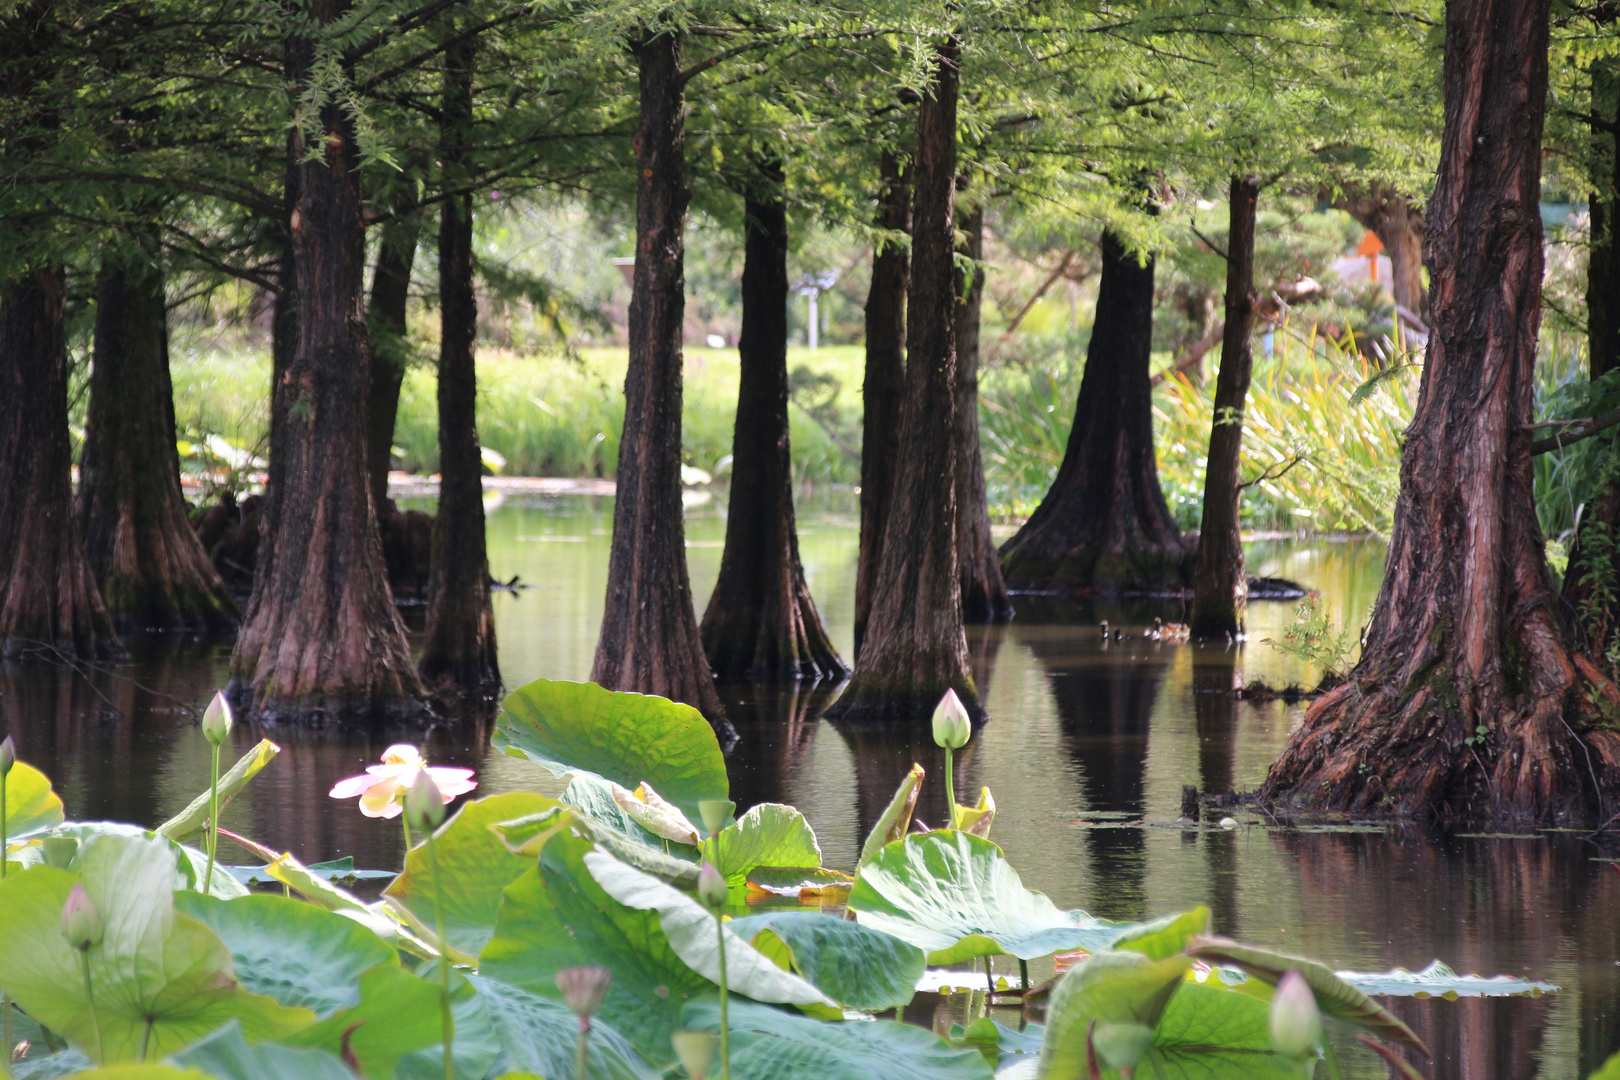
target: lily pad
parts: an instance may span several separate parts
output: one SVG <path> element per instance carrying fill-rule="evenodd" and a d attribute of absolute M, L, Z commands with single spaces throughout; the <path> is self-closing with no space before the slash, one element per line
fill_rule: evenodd
<path fill-rule="evenodd" d="M 88 840 L 80 857 L 80 875 L 41 865 L 0 882 L 0 979 L 20 1008 L 81 1048 L 93 1048 L 98 1020 L 104 1062 L 135 1060 L 144 1042 L 149 1056 L 163 1057 L 236 1018 L 247 1038 L 255 1041 L 286 1035 L 309 1025 L 316 1018 L 306 1009 L 284 1007 L 271 998 L 248 992 L 233 979 L 231 953 L 210 928 L 176 911 L 171 894 L 176 870 L 173 852 L 165 840 L 105 835 Z M 62 907 L 75 883 L 81 883 L 103 919 L 105 937 L 89 951 L 91 981 L 95 989 L 94 1021 L 84 991 L 79 956 L 60 933 Z"/>
<path fill-rule="evenodd" d="M 557 800 L 529 792 L 513 792 L 466 803 L 436 832 L 434 841 L 444 905 L 445 932 L 453 947 L 475 956 L 492 937 L 504 888 L 532 867 L 534 859 L 513 853 L 491 826 L 562 806 Z M 424 925 L 435 926 L 434 881 L 425 844 L 419 844 L 408 853 L 404 872 L 382 894 L 403 903 Z"/>
<path fill-rule="evenodd" d="M 480 975 L 470 979 L 484 1001 L 509 1068 L 540 1076 L 570 1077 L 574 1074 L 578 1018 L 563 1005 Z M 596 1080 L 656 1080 L 659 1074 L 642 1059 L 628 1039 L 605 1021 L 594 1020 L 588 1046 L 588 1075 Z"/>
<path fill-rule="evenodd" d="M 773 803 L 761 803 L 751 808 L 739 820 L 723 829 L 716 838 L 718 856 L 716 864 L 732 888 L 744 885 L 750 872 L 761 866 L 795 866 L 816 867 L 820 865 L 822 854 L 813 831 L 801 813 L 792 807 Z"/>
<path fill-rule="evenodd" d="M 594 684 L 536 680 L 507 697 L 493 743 L 505 752 L 533 760 L 561 776 L 573 771 L 585 770 L 630 789 L 646 781 L 690 819 L 699 818 L 699 801 L 727 798 L 729 789 L 724 759 L 712 727 L 695 708 L 659 697 L 610 691 Z"/>
<path fill-rule="evenodd" d="M 903 1006 L 911 1001 L 916 983 L 926 969 L 924 951 L 891 935 L 854 922 L 826 915 L 795 912 L 780 912 L 743 917 L 729 922 L 729 929 L 765 955 L 777 959 L 839 1004 L 851 1009 L 874 1012 Z"/>
<path fill-rule="evenodd" d="M 760 866 L 748 872 L 746 880 L 750 890 L 772 895 L 805 897 L 849 890 L 853 884 L 853 877 L 836 870 L 820 867 L 786 867 Z"/>
<path fill-rule="evenodd" d="M 4 805 L 0 807 L 0 816 L 4 816 L 8 843 L 59 824 L 65 819 L 62 801 L 52 788 L 49 780 L 42 772 L 22 762 L 16 762 L 6 779 Z"/>
<path fill-rule="evenodd" d="M 862 867 L 848 902 L 863 924 L 886 932 L 927 951 L 929 964 L 952 964 L 983 956 L 1007 953 L 1026 960 L 1077 949 L 1095 951 L 1109 945 L 1126 926 L 1095 918 L 1081 911 L 1063 912 L 1041 893 L 1026 889 L 998 847 L 989 841 L 957 830 L 912 835 L 889 845 Z"/>
<path fill-rule="evenodd" d="M 280 751 L 280 746 L 264 738 L 220 777 L 218 788 L 219 806 L 223 809 Z M 155 832 L 181 843 L 202 833 L 210 818 L 210 792 L 204 791 L 176 816 L 158 827 Z"/>
<path fill-rule="evenodd" d="M 1477 975 L 1459 975 L 1439 960 L 1435 960 L 1417 973 L 1400 968 L 1381 973 L 1346 971 L 1335 972 L 1337 977 L 1370 995 L 1385 996 L 1439 997 L 1453 999 L 1460 997 L 1533 996 L 1558 991 L 1557 984 L 1535 981 L 1504 975 L 1485 977 Z"/>

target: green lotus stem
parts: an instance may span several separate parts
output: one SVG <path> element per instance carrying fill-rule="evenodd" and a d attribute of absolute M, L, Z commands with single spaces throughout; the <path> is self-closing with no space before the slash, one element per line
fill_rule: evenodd
<path fill-rule="evenodd" d="M 98 1065 L 103 1063 L 102 1036 L 94 1001 L 92 983 L 90 973 L 90 966 L 87 949 L 80 949 L 81 967 L 94 1038 L 95 1061 Z"/>
<path fill-rule="evenodd" d="M 576 1059 L 575 1080 L 587 1080 L 588 1050 L 589 1021 L 582 1019 L 577 1035 L 576 1046 Z"/>
<path fill-rule="evenodd" d="M 1327 1065 L 1330 1080 L 1343 1080 L 1335 1053 L 1330 1040 L 1323 1031 L 1322 1044 L 1324 1058 Z"/>
<path fill-rule="evenodd" d="M 1019 958 L 1020 986 L 1021 991 L 1026 992 L 1029 990 L 1029 979 L 1027 963 L 1024 959 Z"/>
<path fill-rule="evenodd" d="M 404 830 L 405 850 L 405 854 L 402 858 L 402 871 L 405 867 L 408 860 L 408 855 L 413 843 L 412 836 L 409 824 L 408 815 L 401 814 L 402 825 Z"/>
<path fill-rule="evenodd" d="M 729 1051 L 728 996 L 728 981 L 725 957 L 723 922 L 720 912 L 716 911 L 715 916 L 720 975 L 720 1048 L 722 1080 L 731 1080 Z"/>
<path fill-rule="evenodd" d="M 944 779 L 946 788 L 949 819 L 949 829 L 956 830 L 958 821 L 956 801 L 954 797 L 954 782 L 953 751 L 951 747 L 945 746 L 945 772 Z"/>
<path fill-rule="evenodd" d="M 425 841 L 430 871 L 433 881 L 435 922 L 441 955 L 439 960 L 441 1001 L 441 1025 L 444 1044 L 443 1060 L 445 1080 L 454 1080 L 453 1046 L 455 1027 L 451 1004 L 449 945 L 445 930 L 443 889 L 437 861 L 434 835 L 431 829 L 427 833 Z"/>
<path fill-rule="evenodd" d="M 139 1061 L 144 1063 L 147 1059 L 148 1051 L 151 1036 L 155 1021 L 155 1017 L 149 1016 L 144 1026 L 139 1052 Z"/>
<path fill-rule="evenodd" d="M 219 817 L 218 784 L 220 773 L 220 745 L 216 743 L 212 747 L 212 760 L 210 798 L 210 823 L 208 833 L 208 858 L 204 894 L 211 895 L 212 879 L 216 858 Z"/>

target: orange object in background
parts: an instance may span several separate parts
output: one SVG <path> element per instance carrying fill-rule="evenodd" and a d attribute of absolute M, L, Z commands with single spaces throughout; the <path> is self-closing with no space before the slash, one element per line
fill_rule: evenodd
<path fill-rule="evenodd" d="M 1376 282 L 1378 278 L 1378 266 L 1377 261 L 1378 255 L 1385 250 L 1384 244 L 1372 230 L 1366 230 L 1357 247 L 1356 255 L 1368 258 L 1370 270 L 1370 279 Z"/>

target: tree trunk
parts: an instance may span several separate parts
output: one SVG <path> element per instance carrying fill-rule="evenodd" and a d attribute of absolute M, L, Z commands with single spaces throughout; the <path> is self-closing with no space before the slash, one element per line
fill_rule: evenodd
<path fill-rule="evenodd" d="M 693 705 L 714 723 L 723 723 L 723 710 L 703 648 L 692 600 L 685 550 L 679 471 L 681 456 L 682 336 L 684 316 L 684 216 L 690 197 L 684 166 L 684 100 L 681 78 L 682 43 L 678 36 L 666 31 L 636 44 L 640 95 L 640 124 L 634 140 L 637 176 L 637 246 L 629 324 L 629 358 L 606 601 L 591 680 L 611 689 L 655 694 Z"/>
<path fill-rule="evenodd" d="M 8 282 L 0 294 L 0 657 L 19 656 L 40 648 L 85 657 L 115 655 L 122 652 L 85 555 L 73 507 L 71 452 L 67 422 L 65 286 L 61 271 L 45 267 Z"/>
<path fill-rule="evenodd" d="M 742 277 L 742 328 L 738 343 L 741 366 L 726 539 L 719 575 L 700 626 L 704 649 L 716 677 L 724 681 L 786 682 L 840 678 L 848 672 L 827 635 L 804 577 L 797 545 L 789 435 L 787 358 L 788 226 L 781 195 L 782 171 L 778 164 L 764 166 L 760 180 L 769 193 L 745 200 L 745 258 Z"/>
<path fill-rule="evenodd" d="M 1001 548 L 1002 571 L 1014 588 L 1037 590 L 1063 589 L 1107 596 L 1178 594 L 1185 588 L 1185 545 L 1161 489 L 1156 469 L 1150 376 L 1155 265 L 1152 257 L 1141 263 L 1115 232 L 1104 230 L 1101 243 L 1101 271 L 1096 314 L 1070 436 L 1063 461 L 1048 493 L 1022 529 Z"/>
<path fill-rule="evenodd" d="M 1409 428 L 1386 572 L 1361 659 L 1346 684 L 1317 699 L 1271 770 L 1262 793 L 1267 799 L 1355 813 L 1495 813 L 1526 819 L 1572 819 L 1588 813 L 1615 781 L 1620 734 L 1588 731 L 1585 746 L 1574 732 L 1596 718 L 1587 697 L 1620 699 L 1586 656 L 1574 651 L 1548 573 L 1533 500 L 1529 447 L 1543 254 L 1539 203 L 1543 122 L 1548 72 L 1548 0 L 1453 0 L 1447 9 L 1443 82 L 1445 121 L 1436 189 L 1428 204 L 1427 258 L 1431 276 L 1433 325 L 1416 414 Z"/>
<path fill-rule="evenodd" d="M 441 693 L 471 696 L 493 696 L 500 684 L 489 579 L 481 482 L 482 465 L 476 421 L 475 339 L 477 313 L 473 279 L 473 199 L 470 192 L 445 201 L 440 212 L 439 268 L 442 329 L 438 379 L 438 408 L 441 486 L 437 513 L 433 525 L 426 628 L 419 669 L 425 681 Z M 463 182 L 466 148 L 471 141 L 473 49 L 470 43 L 453 46 L 446 55 L 441 158 L 446 187 Z"/>
<path fill-rule="evenodd" d="M 76 511 L 87 558 L 110 616 L 122 631 L 145 629 L 219 631 L 235 627 L 238 609 L 191 526 L 180 485 L 168 351 L 163 268 L 137 253 L 114 253 L 104 260 L 98 287 L 93 360 Z"/>
<path fill-rule="evenodd" d="M 1368 190 L 1358 191 L 1336 201 L 1335 205 L 1345 210 L 1365 228 L 1374 232 L 1382 243 L 1391 263 L 1391 290 L 1395 301 L 1410 312 L 1421 317 L 1425 314 L 1426 296 L 1422 281 L 1423 212 L 1412 205 L 1406 196 L 1388 186 L 1374 185 Z"/>
<path fill-rule="evenodd" d="M 865 377 L 863 387 L 863 433 L 860 487 L 860 525 L 854 630 L 855 653 L 859 656 L 874 595 L 895 462 L 898 454 L 901 408 L 905 387 L 905 324 L 909 250 L 900 243 L 880 243 L 876 246 L 865 316 Z M 910 231 L 910 177 L 902 172 L 892 153 L 884 152 L 881 164 L 882 187 L 876 224 L 883 229 L 904 232 Z"/>
<path fill-rule="evenodd" d="M 983 716 L 971 671 L 963 625 L 956 559 L 955 424 L 956 367 L 953 221 L 959 50 L 954 38 L 939 47 L 934 88 L 920 106 L 915 175 L 911 287 L 907 326 L 908 363 L 890 510 L 886 517 L 872 612 L 852 683 L 827 715 L 847 720 L 925 721 L 947 688 L 954 688 L 972 715 Z"/>
<path fill-rule="evenodd" d="M 1247 591 L 1240 527 L 1240 474 L 1244 411 L 1252 372 L 1252 338 L 1254 319 L 1253 259 L 1258 180 L 1234 176 L 1231 183 L 1224 328 L 1221 361 L 1213 407 L 1214 420 L 1209 446 L 1194 592 L 1189 621 L 1192 634 L 1200 638 L 1243 633 Z"/>
<path fill-rule="evenodd" d="M 368 475 L 373 505 L 379 514 L 387 503 L 391 455 L 399 401 L 408 353 L 406 320 L 411 276 L 420 224 L 414 215 L 394 220 L 383 226 L 369 300 L 368 326 L 371 346 L 368 381 Z"/>
<path fill-rule="evenodd" d="M 1620 83 L 1613 58 L 1604 57 L 1592 61 L 1591 90 L 1593 119 L 1591 138 L 1593 189 L 1590 200 L 1589 261 L 1586 299 L 1588 312 L 1589 376 L 1594 381 L 1620 364 L 1620 249 L 1617 245 L 1616 211 L 1620 204 L 1620 153 L 1616 153 L 1616 140 L 1612 125 L 1620 121 Z"/>
<path fill-rule="evenodd" d="M 979 433 L 978 382 L 981 312 L 984 286 L 983 255 L 983 208 L 976 205 L 960 219 L 966 238 L 962 253 L 972 260 L 975 268 L 970 284 L 957 274 L 955 331 L 957 360 L 955 409 L 957 558 L 963 618 L 967 623 L 996 623 L 1009 621 L 1014 613 L 991 534 Z"/>
<path fill-rule="evenodd" d="M 290 220 L 298 300 L 297 348 L 273 389 L 282 418 L 272 443 L 274 495 L 261 522 L 268 539 L 258 552 L 254 590 L 230 665 L 233 695 L 247 700 L 255 719 L 314 722 L 349 717 L 385 717 L 418 713 L 422 689 L 387 582 L 366 470 L 366 394 L 369 359 L 363 303 L 364 242 L 357 177 L 358 156 L 353 118 L 340 102 L 329 102 L 318 115 L 324 158 L 297 165 L 297 198 Z M 349 0 L 315 0 L 312 15 L 326 26 L 343 15 Z M 308 82 L 308 68 L 296 72 L 300 85 Z"/>

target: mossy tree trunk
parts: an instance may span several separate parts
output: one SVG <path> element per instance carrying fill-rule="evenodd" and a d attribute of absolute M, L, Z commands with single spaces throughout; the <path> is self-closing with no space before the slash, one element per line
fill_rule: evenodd
<path fill-rule="evenodd" d="M 1386 572 L 1361 659 L 1346 683 L 1316 701 L 1270 771 L 1262 795 L 1269 800 L 1332 810 L 1410 814 L 1496 814 L 1525 819 L 1576 819 L 1598 808 L 1615 783 L 1620 735 L 1590 729 L 1595 699 L 1620 704 L 1613 685 L 1575 648 L 1549 577 L 1534 504 L 1529 442 L 1543 262 L 1540 214 L 1541 144 L 1548 73 L 1548 0 L 1455 0 L 1447 7 L 1443 83 L 1445 122 L 1436 189 L 1427 206 L 1432 330 L 1416 413 L 1409 428 Z"/>
<path fill-rule="evenodd" d="M 860 486 L 860 531 L 857 567 L 854 638 L 856 654 L 860 652 L 876 586 L 883 534 L 890 501 L 894 464 L 898 454 L 901 407 L 905 390 L 905 330 L 909 249 L 900 242 L 879 241 L 874 254 L 865 317 L 865 373 L 863 387 L 863 433 Z M 898 233 L 910 231 L 910 178 L 890 151 L 881 159 L 881 187 L 876 225 Z"/>
<path fill-rule="evenodd" d="M 469 192 L 443 202 L 438 247 L 442 330 L 438 377 L 438 411 L 441 485 L 437 512 L 433 527 L 426 627 L 419 669 L 425 681 L 441 694 L 476 697 L 493 695 L 500 685 L 487 556 L 480 445 L 476 422 L 475 344 L 477 325 L 473 249 L 473 197 Z M 444 186 L 461 185 L 472 134 L 473 45 L 464 41 L 447 49 L 442 115 L 441 159 Z"/>
<path fill-rule="evenodd" d="M 180 483 L 168 349 L 163 270 L 154 256 L 138 250 L 110 252 L 103 262 L 98 283 L 93 357 L 77 505 L 78 521 L 90 565 L 111 618 L 122 631 L 143 629 L 217 631 L 235 628 L 238 608 L 191 527 Z"/>
<path fill-rule="evenodd" d="M 363 304 L 364 240 L 357 175 L 358 153 L 353 119 L 339 102 L 330 102 L 315 117 L 325 154 L 297 165 L 296 198 L 290 223 L 298 302 L 296 347 L 272 390 L 272 498 L 266 499 L 253 593 L 231 662 L 232 689 L 256 719 L 307 722 L 416 714 L 423 691 L 387 581 L 366 469 L 366 395 L 370 356 Z M 323 27 L 343 17 L 349 0 L 314 0 L 311 15 Z M 301 86 L 310 76 L 306 66 L 294 71 Z"/>
<path fill-rule="evenodd" d="M 1150 374 L 1155 266 L 1153 257 L 1139 258 L 1116 233 L 1105 229 L 1101 241 L 1101 267 L 1096 314 L 1069 439 L 1057 476 L 1035 513 L 1001 549 L 1002 572 L 1015 589 L 1079 591 L 1107 596 L 1180 593 L 1185 585 L 1185 545 L 1158 482 L 1154 441 Z"/>
<path fill-rule="evenodd" d="M 979 400 L 978 383 L 981 315 L 984 285 L 983 256 L 983 207 L 976 204 L 958 216 L 965 237 L 962 252 L 974 265 L 971 282 L 958 273 L 955 331 L 957 356 L 955 417 L 957 457 L 956 468 L 956 504 L 957 557 L 964 622 L 972 623 L 996 623 L 1011 620 L 1013 610 L 991 533 L 979 430 Z"/>
<path fill-rule="evenodd" d="M 787 362 L 788 230 L 780 165 L 772 162 L 761 167 L 758 189 L 745 198 L 745 250 L 741 289 L 740 377 L 725 544 L 718 579 L 699 627 L 705 651 L 715 676 L 724 681 L 786 682 L 840 678 L 848 672 L 826 632 L 807 585 L 799 557 L 792 489 Z"/>
<path fill-rule="evenodd" d="M 121 648 L 84 552 L 73 504 L 67 406 L 67 357 L 65 323 L 65 281 L 59 268 L 47 267 L 25 272 L 0 288 L 0 657 L 19 656 L 41 649 L 87 657 L 117 655 Z"/>
<path fill-rule="evenodd" d="M 954 38 L 938 47 L 933 86 L 920 105 L 914 179 L 912 273 L 908 306 L 906 391 L 901 416 L 899 445 L 870 618 L 850 686 L 827 714 L 842 720 L 924 722 L 946 689 L 954 688 L 972 715 L 982 715 L 964 635 L 956 554 L 956 377 L 954 237 L 954 200 L 959 48 Z"/>
<path fill-rule="evenodd" d="M 693 605 L 685 549 L 679 470 L 681 462 L 682 342 L 684 315 L 684 216 L 690 197 L 684 163 L 684 107 L 681 38 L 665 30 L 634 45 L 639 75 L 640 123 L 634 139 L 636 167 L 636 257 L 628 328 L 629 360 L 604 616 L 590 679 L 611 689 L 660 695 L 694 706 L 714 723 L 723 723 L 723 710 L 703 648 Z"/>
<path fill-rule="evenodd" d="M 387 503 L 391 454 L 408 350 L 406 321 L 410 284 L 420 224 L 415 214 L 392 221 L 382 226 L 369 300 L 368 326 L 370 345 L 368 384 L 368 474 L 374 508 L 380 514 Z"/>
<path fill-rule="evenodd" d="M 1234 175 L 1230 184 L 1225 315 L 1221 360 L 1213 406 L 1213 424 L 1208 453 L 1197 563 L 1189 622 L 1193 636 L 1202 637 L 1242 634 L 1248 592 L 1240 525 L 1240 475 L 1244 410 L 1253 367 L 1252 337 L 1255 318 L 1254 307 L 1253 261 L 1258 179 Z"/>

